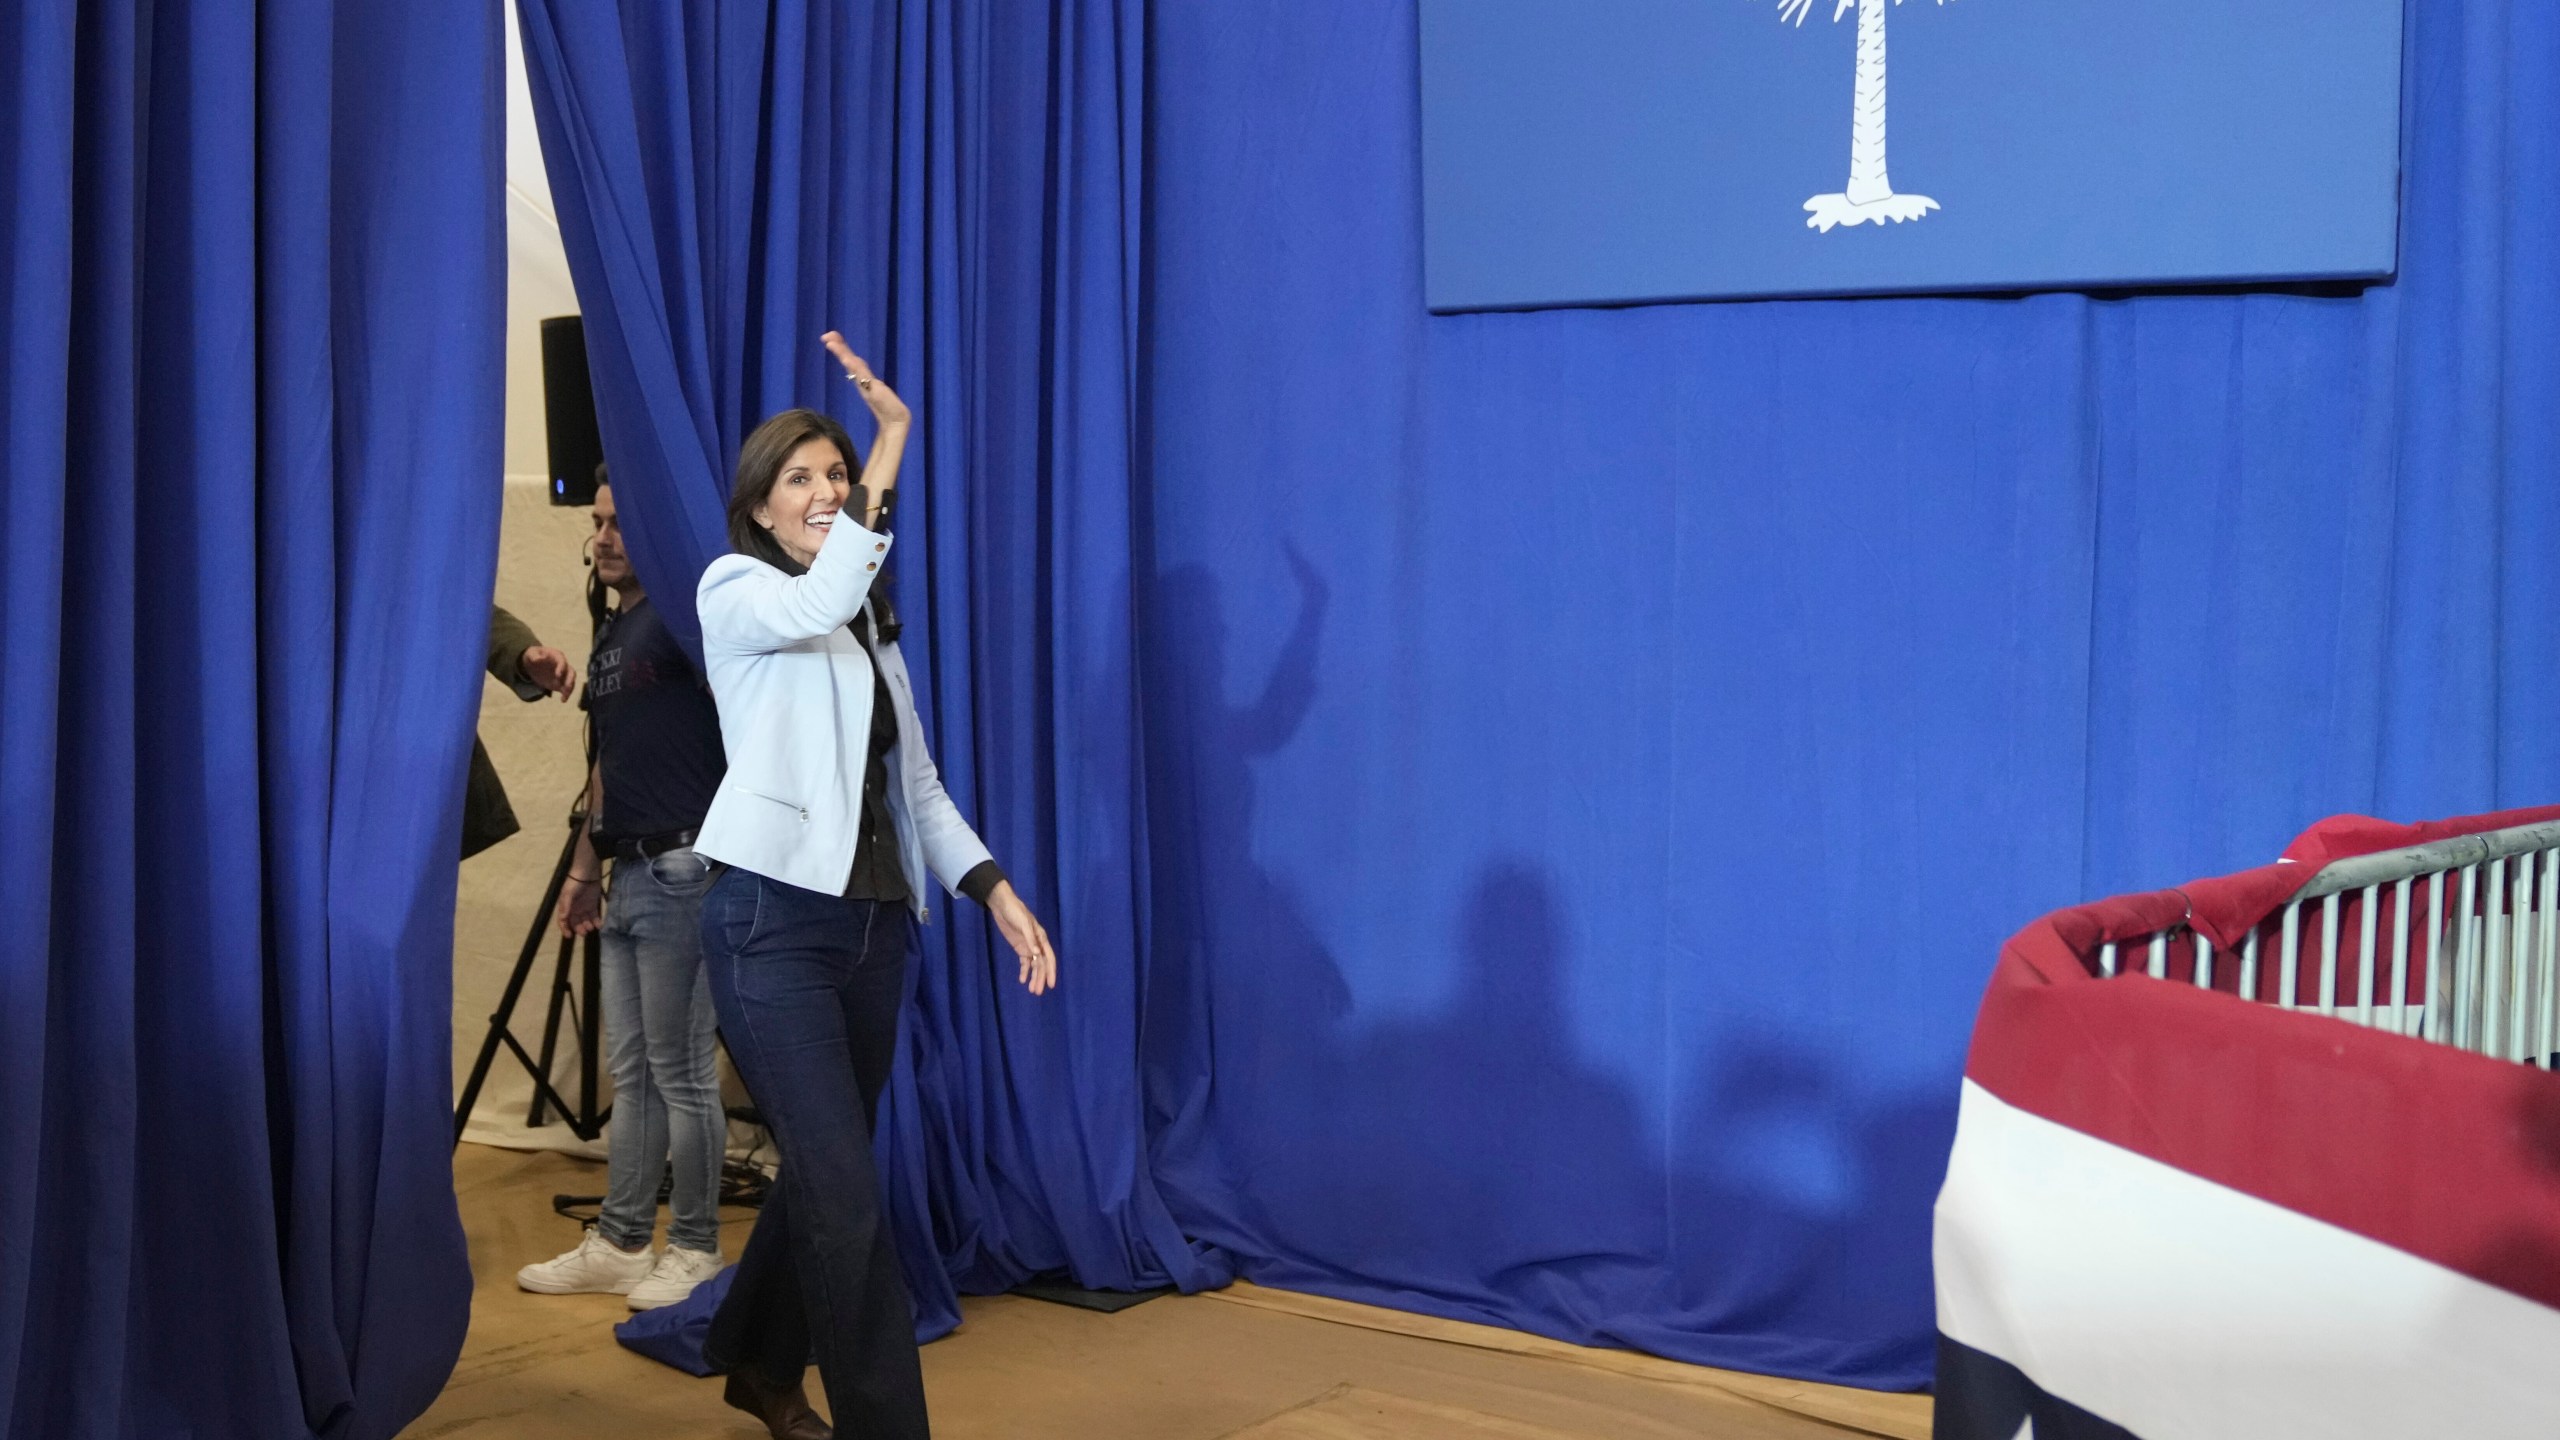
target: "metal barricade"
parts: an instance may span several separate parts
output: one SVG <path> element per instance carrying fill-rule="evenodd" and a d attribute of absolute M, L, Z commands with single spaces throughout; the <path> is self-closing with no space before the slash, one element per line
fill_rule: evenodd
<path fill-rule="evenodd" d="M 2099 974 L 2143 973 L 2162 980 L 2177 978 L 2253 1001 L 2306 1010 L 2495 1057 L 2552 1068 L 2560 1045 L 2560 821 L 2465 836 L 2346 859 L 2327 865 L 2231 953 L 2217 955 L 2212 940 L 2182 924 L 2146 937 L 2100 947 Z"/>

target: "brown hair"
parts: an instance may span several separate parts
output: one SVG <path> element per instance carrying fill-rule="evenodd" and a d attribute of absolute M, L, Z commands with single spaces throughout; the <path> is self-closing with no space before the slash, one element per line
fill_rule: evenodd
<path fill-rule="evenodd" d="M 726 513 L 729 537 L 734 551 L 762 560 L 790 574 L 804 573 L 806 568 L 790 557 L 768 530 L 755 521 L 754 510 L 765 504 L 788 457 L 803 444 L 822 438 L 834 443 L 849 469 L 858 475 L 861 460 L 845 428 L 829 416 L 803 407 L 775 413 L 750 433 L 742 444 Z"/>

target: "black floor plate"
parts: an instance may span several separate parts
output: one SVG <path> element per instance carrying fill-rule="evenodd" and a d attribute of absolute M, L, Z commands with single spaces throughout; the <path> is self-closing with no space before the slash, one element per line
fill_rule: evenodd
<path fill-rule="evenodd" d="M 1037 1279 L 1015 1287 L 1011 1293 L 1050 1302 L 1103 1313 L 1115 1313 L 1176 1292 L 1170 1286 L 1133 1292 L 1086 1290 L 1063 1279 Z"/>

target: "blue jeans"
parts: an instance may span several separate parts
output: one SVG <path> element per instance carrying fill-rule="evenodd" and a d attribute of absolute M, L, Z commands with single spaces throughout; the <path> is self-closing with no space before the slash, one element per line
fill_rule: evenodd
<path fill-rule="evenodd" d="M 643 861 L 618 861 L 612 868 L 601 930 L 602 1017 L 607 1061 L 615 1089 L 609 1144 L 608 1191 L 597 1226 L 606 1239 L 627 1249 L 646 1245 L 653 1239 L 661 1179 L 672 1165 L 669 1243 L 711 1253 L 719 1249 L 717 1199 L 727 1136 L 716 1067 L 715 1014 L 701 959 L 700 910 L 714 878 L 708 863 L 686 847 Z"/>
<path fill-rule="evenodd" d="M 705 966 L 729 1051 L 774 1137 L 781 1168 L 705 1341 L 706 1360 L 723 1370 L 751 1370 L 776 1387 L 796 1383 L 814 1353 L 839 1435 L 867 1440 L 920 1440 L 929 1432 L 911 1306 L 883 1209 L 871 1151 L 872 1118 L 894 1056 L 904 992 L 909 918 L 904 906 L 827 896 L 732 867 L 717 880 L 701 916 Z"/>

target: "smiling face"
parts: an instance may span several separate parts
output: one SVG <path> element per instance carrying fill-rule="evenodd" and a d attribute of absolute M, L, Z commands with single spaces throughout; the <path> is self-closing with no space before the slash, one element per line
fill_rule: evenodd
<path fill-rule="evenodd" d="M 801 444 L 787 456 L 764 500 L 753 511 L 754 522 L 769 532 L 782 549 L 803 567 L 813 562 L 854 489 L 847 459 L 832 440 L 818 436 Z"/>

